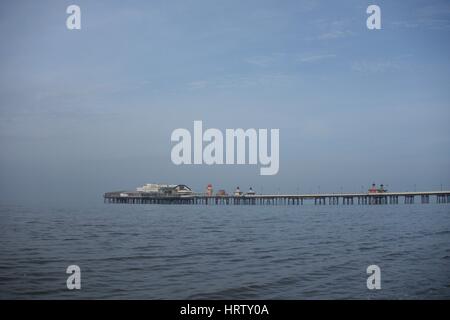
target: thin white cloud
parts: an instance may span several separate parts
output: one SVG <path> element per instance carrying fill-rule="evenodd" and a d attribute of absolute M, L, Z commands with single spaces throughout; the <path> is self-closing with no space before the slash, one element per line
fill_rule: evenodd
<path fill-rule="evenodd" d="M 194 90 L 201 90 L 206 88 L 225 89 L 247 88 L 271 86 L 286 86 L 299 80 L 297 76 L 280 73 L 275 73 L 273 74 L 247 75 L 228 75 L 219 78 L 206 80 L 198 80 L 187 83 L 189 89 Z"/>
<path fill-rule="evenodd" d="M 270 56 L 256 56 L 246 59 L 247 64 L 248 63 L 259 67 L 266 67 L 274 63 L 274 57 Z"/>
<path fill-rule="evenodd" d="M 301 57 L 299 59 L 300 62 L 305 63 L 311 63 L 321 61 L 321 60 L 334 58 L 337 56 L 334 54 L 320 54 L 316 55 L 313 55 Z"/>
<path fill-rule="evenodd" d="M 268 67 L 280 63 L 289 58 L 289 55 L 282 53 L 278 52 L 280 53 L 275 53 L 264 55 L 259 55 L 251 57 L 245 59 L 245 62 L 252 65 L 260 67 Z"/>
<path fill-rule="evenodd" d="M 333 30 L 329 32 L 323 33 L 320 35 L 318 37 L 319 40 L 330 40 L 348 37 L 348 36 L 352 36 L 354 34 L 352 31 L 346 30 Z"/>
<path fill-rule="evenodd" d="M 207 87 L 209 83 L 205 80 L 199 80 L 197 81 L 193 81 L 188 83 L 188 87 L 191 89 L 203 89 Z"/>
<path fill-rule="evenodd" d="M 446 30 L 450 29 L 450 3 L 446 3 L 440 2 L 441 3 L 429 4 L 422 7 L 414 8 L 410 15 L 401 20 L 391 22 L 390 25 L 394 27 L 405 28 L 411 29 L 412 28 L 416 28 L 432 30 Z"/>
<path fill-rule="evenodd" d="M 366 73 L 384 73 L 389 71 L 396 70 L 400 69 L 400 64 L 396 62 L 388 60 L 384 61 L 367 61 L 363 60 L 365 61 L 357 61 L 352 64 L 352 70 L 357 72 Z"/>
<path fill-rule="evenodd" d="M 241 88 L 252 87 L 275 86 L 282 86 L 287 85 L 295 81 L 295 76 L 284 74 L 277 73 L 275 74 L 267 74 L 251 76 L 230 76 L 220 80 L 217 83 L 217 88 L 225 89 L 228 88 Z"/>

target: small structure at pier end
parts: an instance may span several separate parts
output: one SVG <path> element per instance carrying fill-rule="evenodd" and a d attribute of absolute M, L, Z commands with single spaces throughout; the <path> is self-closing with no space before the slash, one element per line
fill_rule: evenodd
<path fill-rule="evenodd" d="M 239 185 L 234 192 L 234 196 L 242 196 L 243 194 L 244 193 L 240 190 Z"/>
<path fill-rule="evenodd" d="M 376 188 L 376 184 L 374 182 L 371 187 L 368 191 L 370 193 L 383 193 L 387 192 L 387 189 L 385 189 L 383 183 L 382 185 L 381 183 L 379 188 Z"/>

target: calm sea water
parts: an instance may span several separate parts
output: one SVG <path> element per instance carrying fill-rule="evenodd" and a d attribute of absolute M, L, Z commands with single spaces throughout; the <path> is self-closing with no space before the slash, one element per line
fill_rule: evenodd
<path fill-rule="evenodd" d="M 331 299 L 337 298 L 372 299 L 450 298 L 450 205 L 340 206 L 217 206 L 175 206 L 102 204 L 91 208 L 52 208 L 44 209 L 10 206 L 0 206 L 0 298 L 23 299 L 95 298 L 100 299 Z M 369 291 L 366 286 L 366 267 L 376 263 L 381 269 L 381 290 Z M 81 290 L 69 291 L 66 287 L 66 268 L 74 263 L 81 268 Z"/>

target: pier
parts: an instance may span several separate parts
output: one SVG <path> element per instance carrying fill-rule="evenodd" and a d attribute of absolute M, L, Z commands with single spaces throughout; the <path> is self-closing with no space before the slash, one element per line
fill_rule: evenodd
<path fill-rule="evenodd" d="M 143 192 L 109 192 L 104 194 L 104 203 L 110 203 L 133 204 L 173 204 L 196 205 L 303 205 L 307 202 L 316 205 L 382 205 L 413 204 L 415 203 L 428 204 L 432 202 L 440 204 L 450 203 L 450 191 L 405 192 L 365 193 L 349 193 L 299 194 L 271 195 L 267 194 L 241 195 L 210 195 L 202 194 L 180 195 L 156 195 Z"/>

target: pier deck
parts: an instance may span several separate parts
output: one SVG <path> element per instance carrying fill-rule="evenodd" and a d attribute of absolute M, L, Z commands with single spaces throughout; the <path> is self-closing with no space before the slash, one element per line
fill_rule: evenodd
<path fill-rule="evenodd" d="M 168 196 L 148 194 L 143 192 L 132 192 L 123 191 L 119 192 L 109 192 L 104 194 L 104 203 L 111 203 L 142 204 L 179 204 L 202 205 L 302 205 L 306 202 L 310 202 L 316 205 L 376 205 L 397 204 L 401 203 L 408 204 L 414 204 L 417 198 L 423 204 L 430 204 L 430 199 L 434 199 L 436 203 L 450 203 L 450 191 L 401 192 L 369 193 L 338 193 L 308 194 L 264 195 L 243 195 L 239 196 L 229 195 L 218 195 L 208 196 L 204 194 L 197 194 L 177 196 Z"/>

